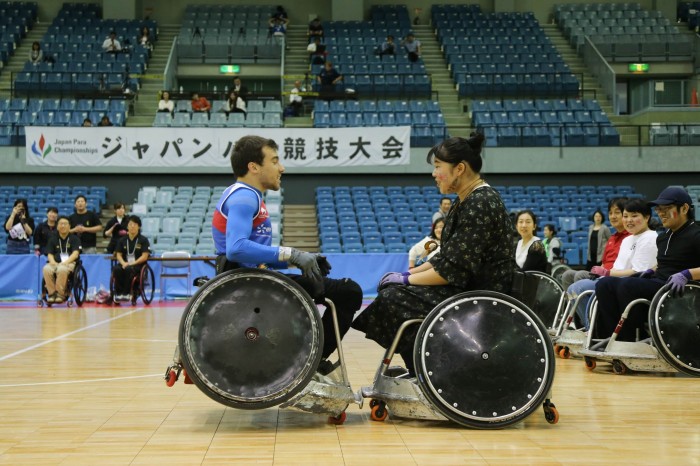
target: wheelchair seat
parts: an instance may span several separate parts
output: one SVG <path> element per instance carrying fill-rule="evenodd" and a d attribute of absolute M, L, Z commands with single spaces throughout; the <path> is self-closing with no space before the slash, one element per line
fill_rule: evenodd
<path fill-rule="evenodd" d="M 139 297 L 140 297 L 145 305 L 151 304 L 155 291 L 155 274 L 147 261 L 141 268 L 138 274 L 134 276 L 130 285 L 130 301 L 132 305 L 135 305 Z M 110 279 L 110 294 L 113 303 L 118 301 L 114 301 L 115 291 L 115 279 L 112 272 Z M 116 264 L 116 260 L 111 260 L 112 268 Z"/>
<path fill-rule="evenodd" d="M 80 257 L 76 262 L 75 268 L 68 276 L 66 287 L 67 298 L 65 302 L 70 308 L 74 301 L 77 307 L 81 307 L 86 298 L 88 286 L 86 270 L 82 264 Z M 41 288 L 41 295 L 38 301 L 39 308 L 45 306 L 52 307 L 53 303 L 48 302 L 48 294 L 46 287 L 45 281 L 42 277 Z"/>

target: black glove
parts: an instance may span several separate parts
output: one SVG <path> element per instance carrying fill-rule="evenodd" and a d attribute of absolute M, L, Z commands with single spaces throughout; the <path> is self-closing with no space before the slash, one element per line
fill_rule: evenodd
<path fill-rule="evenodd" d="M 292 248 L 290 257 L 288 262 L 296 266 L 301 270 L 303 275 L 309 278 L 313 283 L 316 286 L 323 283 L 321 272 L 316 258 L 316 254 L 311 253 Z"/>
<path fill-rule="evenodd" d="M 326 257 L 320 254 L 316 254 L 316 259 L 321 275 L 325 277 L 328 276 L 332 268 L 331 264 L 329 262 Z"/>

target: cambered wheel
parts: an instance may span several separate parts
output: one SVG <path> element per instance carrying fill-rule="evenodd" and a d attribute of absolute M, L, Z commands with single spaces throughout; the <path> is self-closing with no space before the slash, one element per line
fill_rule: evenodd
<path fill-rule="evenodd" d="M 625 364 L 618 360 L 614 360 L 612 364 L 613 371 L 615 374 L 622 375 L 626 374 L 628 370 L 627 366 Z"/>
<path fill-rule="evenodd" d="M 168 387 L 172 387 L 174 385 L 178 378 L 177 372 L 175 370 L 171 370 L 169 373 L 168 377 L 166 380 L 166 384 Z"/>
<path fill-rule="evenodd" d="M 76 306 L 81 307 L 85 301 L 87 293 L 88 286 L 87 275 L 84 268 L 83 268 L 82 264 L 78 264 L 76 268 L 73 280 L 73 289 L 72 291 Z"/>
<path fill-rule="evenodd" d="M 591 358 L 586 356 L 584 359 L 585 366 L 590 370 L 592 371 L 593 370 L 596 368 L 596 363 L 595 359 Z"/>
<path fill-rule="evenodd" d="M 345 411 L 344 411 L 337 416 L 329 416 L 328 419 L 328 423 L 334 425 L 341 425 L 345 422 L 347 415 Z"/>
<path fill-rule="evenodd" d="M 387 418 L 388 414 L 388 410 L 386 409 L 386 405 L 384 402 L 380 402 L 371 408 L 371 419 L 379 422 L 383 421 Z"/>
<path fill-rule="evenodd" d="M 110 279 L 110 298 L 113 305 L 118 303 L 118 302 L 115 298 L 116 280 L 113 274 L 112 275 Z"/>
<path fill-rule="evenodd" d="M 141 297 L 145 305 L 146 304 L 150 304 L 154 298 L 155 284 L 154 273 L 151 267 L 147 264 L 141 269 L 140 276 L 140 289 Z"/>

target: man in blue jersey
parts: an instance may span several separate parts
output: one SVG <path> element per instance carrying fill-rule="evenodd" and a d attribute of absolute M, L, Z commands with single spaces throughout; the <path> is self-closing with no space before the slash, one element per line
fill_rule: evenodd
<path fill-rule="evenodd" d="M 278 147 L 275 141 L 257 136 L 244 136 L 236 142 L 231 158 L 231 166 L 238 181 L 226 189 L 217 204 L 212 223 L 212 232 L 217 256 L 217 274 L 240 267 L 286 268 L 290 263 L 302 270 L 302 275 L 288 275 L 307 291 L 318 304 L 324 304 L 326 297 L 335 303 L 341 337 L 345 335 L 362 303 L 362 288 L 350 278 L 334 279 L 325 277 L 330 269 L 330 265 L 323 256 L 288 247 L 272 246 L 271 222 L 262 195 L 268 189 L 279 190 L 284 169 L 277 152 Z M 326 311 L 323 317 L 324 339 L 323 358 L 330 356 L 335 350 L 337 345 L 331 313 Z M 322 361 L 319 371 L 326 372 L 331 370 L 326 361 Z"/>

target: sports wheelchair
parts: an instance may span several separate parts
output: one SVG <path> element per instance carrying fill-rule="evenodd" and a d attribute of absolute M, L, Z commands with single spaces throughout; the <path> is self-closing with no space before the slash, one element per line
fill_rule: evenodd
<path fill-rule="evenodd" d="M 85 301 L 88 287 L 87 275 L 86 271 L 82 264 L 82 259 L 77 259 L 74 270 L 69 273 L 66 288 L 67 297 L 64 302 L 70 307 L 74 303 L 80 308 Z M 46 288 L 46 284 L 43 278 L 43 266 L 40 272 L 42 274 L 41 287 L 41 293 L 37 303 L 39 307 L 47 306 L 51 308 L 54 303 L 48 302 L 48 292 Z"/>
<path fill-rule="evenodd" d="M 143 303 L 147 305 L 151 303 L 153 299 L 155 291 L 155 276 L 153 270 L 147 262 L 143 264 L 139 273 L 134 276 L 131 282 L 130 289 L 130 301 L 132 305 L 136 304 L 138 298 L 141 297 Z M 112 298 L 112 304 L 121 302 L 116 300 L 115 299 L 115 279 L 113 271 L 113 267 L 117 264 L 116 260 L 111 260 L 112 270 L 110 278 L 110 295 Z"/>

